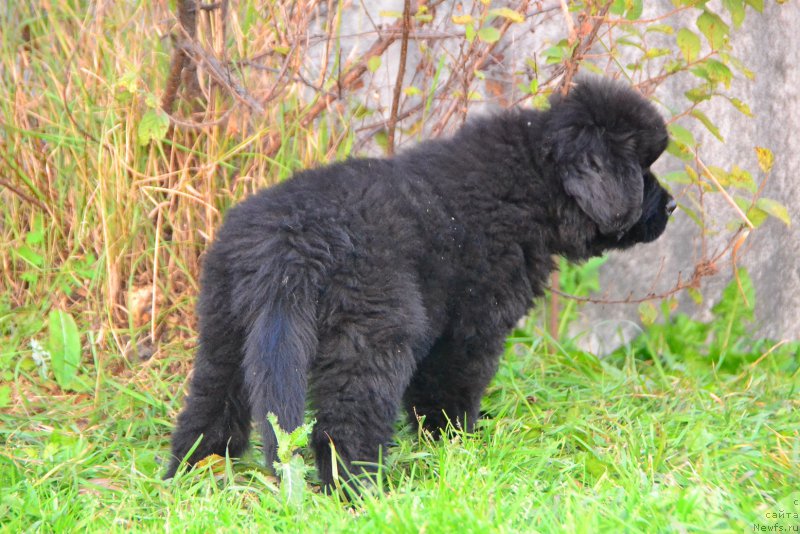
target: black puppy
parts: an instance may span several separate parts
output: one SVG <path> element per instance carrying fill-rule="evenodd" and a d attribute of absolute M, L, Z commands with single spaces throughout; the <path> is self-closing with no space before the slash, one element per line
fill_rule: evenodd
<path fill-rule="evenodd" d="M 203 439 L 188 461 L 191 465 L 209 454 L 238 456 L 247 447 L 252 418 L 261 425 L 267 462 L 271 467 L 276 451 L 275 436 L 265 416 L 275 412 L 281 427 L 291 431 L 303 422 L 307 391 L 316 419 L 312 440 L 321 481 L 332 484 L 331 443 L 340 459 L 339 474 L 376 466 L 382 448 L 391 438 L 399 408 L 431 432 L 443 429 L 449 421 L 471 430 L 478 415 L 481 396 L 497 368 L 506 335 L 542 292 L 556 254 L 577 261 L 658 238 L 676 204 L 648 169 L 666 148 L 668 136 L 662 118 L 646 99 L 620 83 L 590 77 L 579 82 L 566 97 L 553 97 L 549 111 L 513 110 L 466 124 L 451 139 L 428 141 L 392 159 L 355 159 L 300 173 L 288 181 L 254 195 L 232 209 L 205 259 L 198 310 L 200 342 L 189 393 L 172 438 L 172 460 L 167 476 L 172 476 L 199 436 Z"/>

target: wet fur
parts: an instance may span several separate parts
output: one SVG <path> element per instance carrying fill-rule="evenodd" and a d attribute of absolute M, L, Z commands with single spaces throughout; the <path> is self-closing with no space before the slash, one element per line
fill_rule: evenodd
<path fill-rule="evenodd" d="M 302 424 L 307 398 L 317 420 L 311 437 L 321 481 L 332 484 L 331 442 L 340 458 L 339 473 L 374 469 L 384 446 L 390 441 L 399 410 L 428 430 L 438 431 L 451 422 L 471 430 L 478 415 L 481 396 L 495 373 L 506 335 L 543 291 L 556 254 L 576 261 L 657 238 L 666 226 L 671 198 L 648 169 L 667 146 L 667 133 L 662 119 L 649 102 L 622 84 L 598 78 L 582 79 L 566 98 L 554 97 L 549 111 L 512 110 L 467 123 L 452 138 L 427 141 L 391 159 L 353 159 L 297 174 L 292 179 L 255 194 L 231 210 L 205 258 L 198 307 L 200 339 L 190 390 L 173 436 L 170 477 L 202 434 L 202 441 L 187 461 L 192 464 L 210 454 L 238 456 L 247 448 L 252 419 L 260 424 L 268 466 L 275 458 L 275 437 L 265 419 L 268 412 L 276 413 L 281 427 L 289 431 Z"/>

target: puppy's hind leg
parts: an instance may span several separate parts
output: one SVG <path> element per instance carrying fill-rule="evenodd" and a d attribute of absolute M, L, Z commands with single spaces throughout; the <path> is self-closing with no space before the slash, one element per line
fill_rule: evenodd
<path fill-rule="evenodd" d="M 403 393 L 415 368 L 413 346 L 422 339 L 425 326 L 425 314 L 415 285 L 394 280 L 371 280 L 375 285 L 365 288 L 365 280 L 359 279 L 329 292 L 336 293 L 333 306 L 338 312 L 329 317 L 320 335 L 318 352 L 311 369 L 311 397 L 316 419 L 312 439 L 320 480 L 328 491 L 333 488 L 337 472 L 344 487 L 358 490 L 349 482 L 351 477 L 376 471 L 385 448 L 391 440 Z"/>
<path fill-rule="evenodd" d="M 235 328 L 229 312 L 229 304 L 225 286 L 205 283 L 198 307 L 200 322 L 199 346 L 189 390 L 184 409 L 180 414 L 172 438 L 172 456 L 165 478 L 174 476 L 180 464 L 201 436 L 202 440 L 186 462 L 191 465 L 211 454 L 238 456 L 247 448 L 251 425 L 250 409 L 244 386 L 244 378 L 241 365 L 243 356 L 243 333 Z M 206 276 L 208 282 L 211 276 Z"/>
<path fill-rule="evenodd" d="M 333 366 L 328 369 L 323 361 L 313 371 L 312 400 L 317 420 L 312 435 L 312 444 L 315 451 L 318 475 L 328 491 L 334 487 L 334 473 L 338 473 L 342 485 L 347 486 L 350 479 L 364 473 L 374 473 L 379 467 L 381 457 L 392 437 L 398 409 L 401 405 L 402 391 L 412 374 L 414 361 L 408 345 L 401 343 L 366 344 L 360 347 L 358 340 L 353 344 L 352 332 L 345 332 L 325 344 L 319 355 L 334 354 L 336 361 L 328 360 Z"/>

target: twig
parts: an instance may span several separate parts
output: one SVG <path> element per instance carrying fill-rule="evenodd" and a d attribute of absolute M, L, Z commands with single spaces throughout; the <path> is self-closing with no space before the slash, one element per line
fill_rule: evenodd
<path fill-rule="evenodd" d="M 168 113 L 172 113 L 178 90 L 183 80 L 188 84 L 187 88 L 193 96 L 199 93 L 199 82 L 197 81 L 196 66 L 191 63 L 184 47 L 185 42 L 194 40 L 196 36 L 196 23 L 197 5 L 195 0 L 178 0 L 176 8 L 178 21 L 180 28 L 180 37 L 174 37 L 175 45 L 170 64 L 170 69 L 161 102 L 162 109 Z"/>
<path fill-rule="evenodd" d="M 568 33 L 568 42 L 573 44 L 577 36 L 574 21 L 571 16 L 567 5 L 566 0 L 560 0 L 560 7 L 565 20 L 567 25 Z"/>
<path fill-rule="evenodd" d="M 567 95 L 573 79 L 578 70 L 581 61 L 586 53 L 593 45 L 596 40 L 600 27 L 605 24 L 606 16 L 612 4 L 612 0 L 607 0 L 605 4 L 600 10 L 597 16 L 593 17 L 594 21 L 591 28 L 586 37 L 582 39 L 580 43 L 576 44 L 570 57 L 564 64 L 564 73 L 558 88 L 563 95 Z"/>
<path fill-rule="evenodd" d="M 403 19 L 403 28 L 401 44 L 401 50 L 397 76 L 394 88 L 391 112 L 388 125 L 387 142 L 387 154 L 390 156 L 394 154 L 396 125 L 398 121 L 397 117 L 401 92 L 405 73 L 410 26 L 411 26 L 411 4 L 410 0 L 405 0 L 404 4 Z"/>
<path fill-rule="evenodd" d="M 26 194 L 7 181 L 0 178 L 0 185 L 7 188 L 25 201 L 36 206 L 42 210 L 42 211 L 50 213 L 46 206 L 39 200 Z"/>
<path fill-rule="evenodd" d="M 342 69 L 342 73 L 339 77 L 336 85 L 340 88 L 340 92 L 355 86 L 367 70 L 367 63 L 372 56 L 381 56 L 402 32 L 396 31 L 401 29 L 402 21 L 393 24 L 387 33 L 381 33 L 379 37 L 366 52 L 359 57 L 357 61 L 349 61 Z M 341 93 L 329 93 L 323 95 L 314 103 L 301 113 L 302 118 L 299 122 L 301 127 L 306 127 L 324 110 L 332 103 L 338 99 Z M 282 141 L 280 135 L 276 133 L 270 136 L 262 151 L 265 156 L 270 157 L 278 150 Z"/>
<path fill-rule="evenodd" d="M 202 64 L 209 75 L 215 82 L 222 86 L 244 104 L 248 106 L 251 110 L 260 114 L 264 114 L 264 107 L 258 102 L 241 86 L 233 79 L 230 72 L 223 64 L 206 52 L 203 48 L 193 41 L 185 41 L 181 46 L 184 52 L 197 64 Z"/>
<path fill-rule="evenodd" d="M 624 299 L 617 298 L 613 299 L 582 297 L 563 292 L 552 287 L 547 290 L 574 301 L 598 304 L 635 304 L 655 300 L 662 300 L 690 288 L 699 289 L 702 279 L 716 275 L 719 271 L 717 264 L 722 257 L 730 251 L 734 254 L 750 231 L 740 228 L 731 238 L 723 249 L 710 259 L 704 258 L 697 262 L 691 277 L 687 281 L 683 281 L 680 272 L 675 285 L 667 291 L 660 293 L 651 292 L 642 297 L 634 297 L 631 293 Z"/>
<path fill-rule="evenodd" d="M 469 85 L 474 78 L 477 70 L 486 60 L 514 22 L 509 19 L 504 22 L 499 30 L 500 35 L 498 39 L 489 45 L 485 49 L 476 60 L 472 62 L 469 69 L 465 73 L 464 84 Z M 432 132 L 434 136 L 440 135 L 444 128 L 458 107 L 459 101 L 457 100 L 452 103 L 433 129 Z M 529 0 L 523 0 L 515 11 L 523 13 L 527 11 Z M 456 69 L 457 73 L 466 67 L 466 63 L 469 58 L 470 54 L 468 53 L 462 65 Z M 444 87 L 448 88 L 454 78 L 450 77 Z"/>
<path fill-rule="evenodd" d="M 736 212 L 749 228 L 751 229 L 755 228 L 753 224 L 746 215 L 722 186 L 712 172 L 702 161 L 695 150 L 695 160 L 697 163 L 714 184 L 723 197 Z"/>

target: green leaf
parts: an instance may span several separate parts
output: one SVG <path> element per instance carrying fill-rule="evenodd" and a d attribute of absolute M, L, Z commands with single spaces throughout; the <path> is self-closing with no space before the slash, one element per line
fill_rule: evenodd
<path fill-rule="evenodd" d="M 791 219 L 787 209 L 784 205 L 775 200 L 767 198 L 759 198 L 756 202 L 756 206 L 770 215 L 778 219 L 788 227 L 791 227 Z"/>
<path fill-rule="evenodd" d="M 756 146 L 755 149 L 759 166 L 763 173 L 769 173 L 774 163 L 774 155 L 770 149 L 763 147 Z"/>
<path fill-rule="evenodd" d="M 697 58 L 701 48 L 700 38 L 693 32 L 685 28 L 683 28 L 678 31 L 676 38 L 677 44 L 685 61 L 689 63 L 693 61 Z"/>
<path fill-rule="evenodd" d="M 712 90 L 707 83 L 689 90 L 684 93 L 687 98 L 694 103 L 698 103 L 710 99 L 712 95 Z"/>
<path fill-rule="evenodd" d="M 306 490 L 305 475 L 308 469 L 303 460 L 299 455 L 294 455 L 288 462 L 280 464 L 276 472 L 280 477 L 280 487 L 281 495 L 285 503 L 296 509 L 301 507 Z"/>
<path fill-rule="evenodd" d="M 642 323 L 646 326 L 650 326 L 655 323 L 658 316 L 658 311 L 653 303 L 648 301 L 649 302 L 642 302 L 638 307 L 639 316 Z"/>
<path fill-rule="evenodd" d="M 687 292 L 692 299 L 695 303 L 695 304 L 700 305 L 703 303 L 703 296 L 701 292 L 697 289 L 692 287 L 690 287 Z"/>
<path fill-rule="evenodd" d="M 380 130 L 374 135 L 373 139 L 382 149 L 386 150 L 388 146 L 388 133 L 384 130 Z"/>
<path fill-rule="evenodd" d="M 713 82 L 722 83 L 728 88 L 730 88 L 730 84 L 733 77 L 732 71 L 723 63 L 714 59 L 707 59 L 702 63 L 708 74 L 709 79 Z"/>
<path fill-rule="evenodd" d="M 762 0 L 745 0 L 745 3 L 760 13 L 763 13 L 764 7 L 764 1 Z"/>
<path fill-rule="evenodd" d="M 500 31 L 496 28 L 490 26 L 486 26 L 488 27 L 481 28 L 477 33 L 478 38 L 482 41 L 488 43 L 493 43 L 498 41 L 500 37 Z"/>
<path fill-rule="evenodd" d="M 760 227 L 768 218 L 768 213 L 756 206 L 752 206 L 746 213 L 748 219 L 753 225 L 756 228 Z"/>
<path fill-rule="evenodd" d="M 699 183 L 700 180 L 697 172 L 694 168 L 689 165 L 685 165 L 684 168 L 687 175 L 690 179 L 690 183 Z"/>
<path fill-rule="evenodd" d="M 698 120 L 718 139 L 722 142 L 724 142 L 724 139 L 721 134 L 719 130 L 704 113 L 697 109 L 693 109 L 690 115 Z"/>
<path fill-rule="evenodd" d="M 294 449 L 302 447 L 306 445 L 313 426 L 313 422 L 301 425 L 290 433 L 285 432 L 278 423 L 277 416 L 271 412 L 267 414 L 267 419 L 271 426 L 276 437 L 278 462 L 288 463 L 292 457 Z"/>
<path fill-rule="evenodd" d="M 690 70 L 695 75 L 710 82 L 712 86 L 721 83 L 729 89 L 733 75 L 732 71 L 723 63 L 714 59 L 707 59 Z"/>
<path fill-rule="evenodd" d="M 698 28 L 708 41 L 712 49 L 717 50 L 723 47 L 726 42 L 729 32 L 729 28 L 719 16 L 709 11 L 705 11 L 698 18 L 696 23 Z"/>
<path fill-rule="evenodd" d="M 688 216 L 694 223 L 697 227 L 702 228 L 706 227 L 705 216 L 704 214 L 702 218 L 695 210 L 690 208 L 686 205 L 681 205 L 680 209 L 682 214 Z"/>
<path fill-rule="evenodd" d="M 624 14 L 626 8 L 626 4 L 625 0 L 614 0 L 609 10 L 609 12 L 613 15 L 619 16 Z"/>
<path fill-rule="evenodd" d="M 11 389 L 9 385 L 0 386 L 0 408 L 3 408 L 10 404 L 10 397 Z"/>
<path fill-rule="evenodd" d="M 285 502 L 296 509 L 302 504 L 303 496 L 306 490 L 305 475 L 308 469 L 300 455 L 292 454 L 294 450 L 306 445 L 313 426 L 313 422 L 301 425 L 290 433 L 285 432 L 279 425 L 276 414 L 269 412 L 267 418 L 277 439 L 277 460 L 274 467 L 281 480 L 280 484 L 281 494 Z"/>
<path fill-rule="evenodd" d="M 731 186 L 754 192 L 758 189 L 750 173 L 746 170 L 742 169 L 736 165 L 734 165 L 728 175 Z"/>
<path fill-rule="evenodd" d="M 683 171 L 672 171 L 672 172 L 661 174 L 659 176 L 659 180 L 671 183 L 686 185 L 693 183 L 687 173 Z"/>
<path fill-rule="evenodd" d="M 144 146 L 153 141 L 161 141 L 166 135 L 169 128 L 169 119 L 166 113 L 162 110 L 150 109 L 141 118 L 137 131 L 137 137 L 139 145 Z"/>
<path fill-rule="evenodd" d="M 566 47 L 560 45 L 556 45 L 548 48 L 542 54 L 545 58 L 547 64 L 555 64 L 559 63 L 566 57 L 567 53 Z"/>
<path fill-rule="evenodd" d="M 731 65 L 737 70 L 741 72 L 747 79 L 751 80 L 755 80 L 755 73 L 751 69 L 747 68 L 741 60 L 729 54 L 724 52 L 720 52 L 719 55 L 720 59 L 727 65 Z"/>
<path fill-rule="evenodd" d="M 465 27 L 465 36 L 468 42 L 472 43 L 474 40 L 476 35 L 476 31 L 473 25 L 468 23 Z"/>
<path fill-rule="evenodd" d="M 61 310 L 52 310 L 49 315 L 49 337 L 48 350 L 50 354 L 53 371 L 57 382 L 62 389 L 66 389 L 70 387 L 76 376 L 80 362 L 81 351 L 80 338 L 75 321 L 69 313 Z"/>
<path fill-rule="evenodd" d="M 38 268 L 42 267 L 44 263 L 44 259 L 43 256 L 37 253 L 30 247 L 26 245 L 22 245 L 14 250 L 16 256 L 32 266 Z"/>
<path fill-rule="evenodd" d="M 503 8 L 498 8 L 489 10 L 488 14 L 491 16 L 497 16 L 502 17 L 517 23 L 523 22 L 525 20 L 523 15 L 518 12 L 506 7 L 501 7 Z"/>
<path fill-rule="evenodd" d="M 656 47 L 652 48 L 648 48 L 644 56 L 648 59 L 670 55 L 672 52 L 672 50 L 668 48 L 659 48 Z"/>
<path fill-rule="evenodd" d="M 637 20 L 641 17 L 643 10 L 643 0 L 626 0 L 626 7 L 628 8 L 624 17 L 629 20 Z"/>
<path fill-rule="evenodd" d="M 767 212 L 756 206 L 751 206 L 751 201 L 738 196 L 734 197 L 734 201 L 737 205 L 746 215 L 749 221 L 757 228 L 763 224 L 768 219 L 769 215 Z"/>
<path fill-rule="evenodd" d="M 724 169 L 717 166 L 712 165 L 708 165 L 702 173 L 710 178 L 713 177 L 721 186 L 726 187 L 730 185 L 730 181 L 728 172 Z"/>
<path fill-rule="evenodd" d="M 677 124 L 670 124 L 668 128 L 671 138 L 677 142 L 689 147 L 693 147 L 697 144 L 692 133 L 684 127 Z"/>
<path fill-rule="evenodd" d="M 42 243 L 44 239 L 44 229 L 43 218 L 41 214 L 37 213 L 32 222 L 30 231 L 28 231 L 25 238 L 25 242 L 30 246 L 34 246 Z"/>
<path fill-rule="evenodd" d="M 370 57 L 367 63 L 367 67 L 370 73 L 374 73 L 380 68 L 382 61 L 381 57 L 379 55 L 375 55 Z"/>
<path fill-rule="evenodd" d="M 723 0 L 723 6 L 730 12 L 732 21 L 735 28 L 739 28 L 744 20 L 745 16 L 745 7 L 744 0 Z"/>
<path fill-rule="evenodd" d="M 126 91 L 129 93 L 135 93 L 138 87 L 139 75 L 137 71 L 127 70 L 116 80 L 115 87 Z"/>
<path fill-rule="evenodd" d="M 749 107 L 749 105 L 736 98 L 730 98 L 729 100 L 734 107 L 739 111 L 748 117 L 752 117 L 752 113 Z"/>
<path fill-rule="evenodd" d="M 672 26 L 665 24 L 655 24 L 647 26 L 645 32 L 655 32 L 662 33 L 670 35 L 674 34 L 674 29 Z"/>
<path fill-rule="evenodd" d="M 677 142 L 670 138 L 667 148 L 667 152 L 672 155 L 682 160 L 687 161 L 693 159 L 693 154 L 691 150 L 685 145 Z"/>
<path fill-rule="evenodd" d="M 148 91 L 145 95 L 145 103 L 148 108 L 153 109 L 160 109 L 159 98 L 155 93 Z"/>

